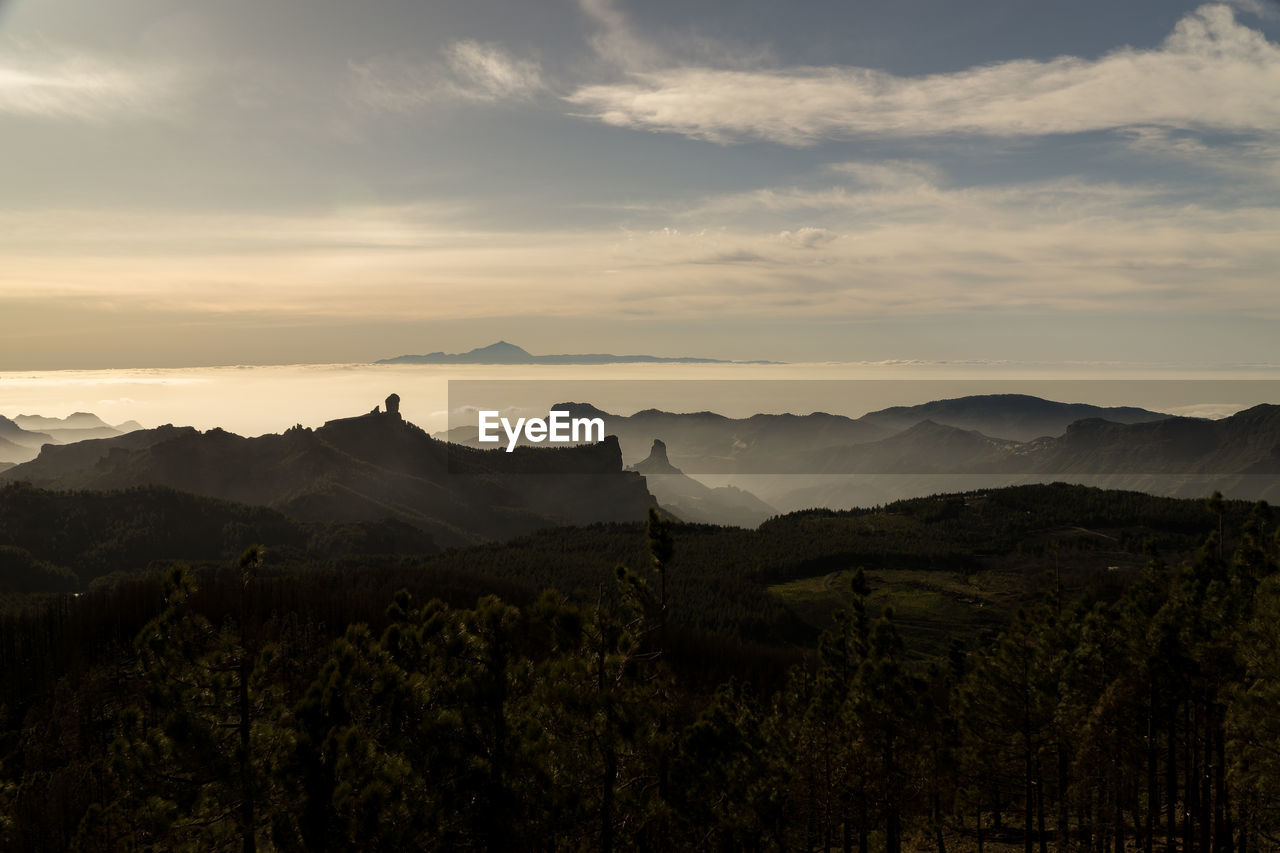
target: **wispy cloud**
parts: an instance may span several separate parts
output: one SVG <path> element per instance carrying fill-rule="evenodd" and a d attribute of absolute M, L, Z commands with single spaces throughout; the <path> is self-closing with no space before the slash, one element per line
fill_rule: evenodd
<path fill-rule="evenodd" d="M 462 100 L 480 102 L 495 102 L 505 100 L 528 100 L 545 88 L 540 64 L 534 60 L 515 58 L 497 44 L 461 39 L 445 47 L 442 60 L 416 61 L 393 57 L 381 57 L 363 63 L 349 62 L 351 92 L 355 100 L 367 106 L 394 111 L 411 111 L 425 104 L 442 100 Z"/>
<path fill-rule="evenodd" d="M 1196 134 L 1155 127 L 1140 127 L 1125 131 L 1129 147 L 1138 152 L 1180 162 L 1186 166 L 1202 170 L 1207 170 L 1246 181 L 1242 188 L 1257 188 L 1280 183 L 1280 135 L 1266 134 L 1252 134 L 1227 138 L 1219 137 L 1209 144 Z"/>
<path fill-rule="evenodd" d="M 766 46 L 745 44 L 686 30 L 666 31 L 658 37 L 644 36 L 614 0 L 578 0 L 578 6 L 596 28 L 588 43 L 597 57 L 615 68 L 630 72 L 638 72 L 681 65 L 708 65 L 721 68 L 748 68 L 774 62 L 773 52 Z"/>
<path fill-rule="evenodd" d="M 1205 5 L 1184 17 L 1160 47 L 1151 50 L 1119 49 L 1095 60 L 1064 56 L 1046 61 L 1016 60 L 949 73 L 908 78 L 861 67 L 810 67 L 737 70 L 701 66 L 672 67 L 634 72 L 625 83 L 582 86 L 567 97 L 581 114 L 612 125 L 677 134 L 726 144 L 755 138 L 793 146 L 807 146 L 828 139 L 965 134 L 1017 137 L 1147 126 L 1280 134 L 1280 48 L 1259 32 L 1238 22 L 1230 5 Z"/>
<path fill-rule="evenodd" d="M 113 116 L 145 113 L 156 107 L 167 95 L 171 81 L 168 74 L 158 71 L 148 72 L 65 48 L 6 40 L 0 42 L 0 113 L 63 120 L 102 120 Z"/>
<path fill-rule="evenodd" d="M 454 42 L 447 51 L 449 65 L 454 74 L 456 92 L 465 97 L 481 100 L 530 97 L 544 87 L 539 64 L 533 61 L 513 58 L 496 45 L 468 40 Z"/>
<path fill-rule="evenodd" d="M 591 46 L 599 57 L 620 67 L 633 71 L 669 63 L 668 56 L 663 48 L 639 36 L 635 31 L 629 19 L 611 0 L 578 0 L 579 6 L 584 13 L 597 27 L 597 31 L 590 39 Z"/>
<path fill-rule="evenodd" d="M 1226 0 L 1228 5 L 1247 13 L 1263 18 L 1273 20 L 1280 17 L 1280 6 L 1273 0 Z"/>

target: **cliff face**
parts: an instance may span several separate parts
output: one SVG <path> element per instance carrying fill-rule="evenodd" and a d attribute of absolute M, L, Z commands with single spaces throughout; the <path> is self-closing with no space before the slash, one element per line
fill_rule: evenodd
<path fill-rule="evenodd" d="M 169 427 L 65 447 L 48 447 L 33 461 L 0 473 L 0 480 L 61 489 L 113 489 L 157 484 L 196 494 L 276 508 L 303 520 L 367 521 L 393 517 L 428 531 L 443 546 L 503 538 L 551 525 L 643 520 L 652 501 L 641 476 L 623 471 L 622 455 L 615 437 L 595 445 L 554 449 L 519 448 L 515 453 L 458 448 L 436 440 L 395 412 L 373 412 L 367 415 L 331 421 L 317 430 L 294 428 L 282 434 L 247 438 L 222 431 Z"/>
<path fill-rule="evenodd" d="M 630 469 L 643 475 L 648 488 L 662 507 L 685 521 L 747 527 L 754 527 L 777 512 L 750 492 L 732 486 L 712 487 L 686 475 L 669 461 L 665 442 L 655 438 L 647 458 Z"/>

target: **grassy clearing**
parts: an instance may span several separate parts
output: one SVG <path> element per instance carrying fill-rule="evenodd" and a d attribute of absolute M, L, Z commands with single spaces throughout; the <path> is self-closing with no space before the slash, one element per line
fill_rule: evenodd
<path fill-rule="evenodd" d="M 869 586 L 868 610 L 873 619 L 892 607 L 899 628 L 913 657 L 944 656 L 953 636 L 972 637 L 986 629 L 1000 627 L 1028 594 L 1026 580 L 1004 572 L 987 572 L 966 576 L 951 572 L 887 569 L 866 572 Z M 819 629 L 831 626 L 836 612 L 847 605 L 852 570 L 843 570 L 769 587 L 769 592 L 809 624 Z"/>

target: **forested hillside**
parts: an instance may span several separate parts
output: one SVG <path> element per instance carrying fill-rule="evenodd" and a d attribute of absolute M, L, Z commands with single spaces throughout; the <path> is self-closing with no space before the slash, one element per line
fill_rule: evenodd
<path fill-rule="evenodd" d="M 863 511 L 795 513 L 749 531 L 663 522 L 542 531 L 524 539 L 420 557 L 390 555 L 281 563 L 258 546 L 210 568 L 124 571 L 78 595 L 31 597 L 0 620 L 0 848 L 25 850 L 218 849 L 346 850 L 677 849 L 832 850 L 1270 850 L 1280 829 L 1280 636 L 1279 544 L 1270 508 L 1223 501 L 1179 501 L 1059 485 L 926 498 Z M 915 601 L 948 602 L 948 590 L 969 607 L 936 606 L 943 636 L 899 615 Z M 830 607 L 806 610 L 795 602 L 795 586 L 825 578 Z M 37 491 L 26 499 L 72 500 Z"/>

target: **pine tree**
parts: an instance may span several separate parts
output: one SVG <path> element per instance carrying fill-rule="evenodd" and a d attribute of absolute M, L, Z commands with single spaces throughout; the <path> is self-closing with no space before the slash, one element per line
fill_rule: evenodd
<path fill-rule="evenodd" d="M 105 811 L 125 812 L 125 819 L 96 810 L 88 815 L 81 836 L 92 837 L 94 826 L 131 826 L 131 843 L 181 850 L 240 850 L 251 853 L 270 832 L 270 826 L 280 804 L 275 766 L 289 744 L 280 692 L 268 676 L 276 661 L 276 647 L 262 641 L 252 606 L 259 551 L 251 548 L 241 560 L 242 592 L 238 612 L 217 628 L 191 606 L 195 584 L 185 567 L 174 567 L 165 584 L 166 608 L 137 635 L 138 675 L 144 688 L 143 702 L 125 720 L 125 732 L 114 748 L 116 770 L 123 782 L 124 798 Z"/>

